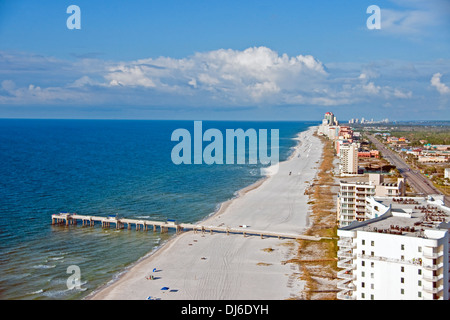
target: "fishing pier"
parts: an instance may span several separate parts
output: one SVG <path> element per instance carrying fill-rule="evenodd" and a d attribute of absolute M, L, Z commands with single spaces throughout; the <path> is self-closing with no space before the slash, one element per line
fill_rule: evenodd
<path fill-rule="evenodd" d="M 131 229 L 147 231 L 151 230 L 156 233 L 159 228 L 160 233 L 167 233 L 170 229 L 174 229 L 176 233 L 193 230 L 194 234 L 198 232 L 205 233 L 209 232 L 211 234 L 215 232 L 230 234 L 240 234 L 244 236 L 276 237 L 279 239 L 300 239 L 317 241 L 323 239 L 319 237 L 296 234 L 290 234 L 260 230 L 255 230 L 243 227 L 235 228 L 220 226 L 207 226 L 199 224 L 193 224 L 179 223 L 175 220 L 169 219 L 165 222 L 139 219 L 120 218 L 116 216 L 110 216 L 106 217 L 81 215 L 71 213 L 52 214 L 52 225 L 60 225 L 67 226 L 80 224 L 84 227 L 94 227 L 96 223 L 101 225 L 102 229 L 107 229 L 113 227 L 118 230 L 121 229 Z"/>

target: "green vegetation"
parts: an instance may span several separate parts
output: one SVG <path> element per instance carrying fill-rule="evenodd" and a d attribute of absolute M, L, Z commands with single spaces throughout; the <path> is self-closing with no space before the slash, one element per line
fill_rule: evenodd
<path fill-rule="evenodd" d="M 410 141 L 410 146 L 415 147 L 424 145 L 419 141 L 423 140 L 430 144 L 435 145 L 446 145 L 450 144 L 450 128 L 431 128 L 418 126 L 408 131 L 390 131 L 391 136 L 404 137 Z"/>

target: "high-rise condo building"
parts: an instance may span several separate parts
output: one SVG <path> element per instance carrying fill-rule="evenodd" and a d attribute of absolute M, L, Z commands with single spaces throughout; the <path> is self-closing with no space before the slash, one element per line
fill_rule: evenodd
<path fill-rule="evenodd" d="M 338 267 L 342 269 L 338 274 L 339 281 L 337 286 L 341 291 L 337 294 L 338 299 L 367 300 L 449 300 L 449 292 L 450 208 L 444 206 L 442 199 L 427 197 L 372 197 L 368 200 L 367 214 L 373 218 L 365 221 L 355 222 L 345 227 L 340 228 L 337 233 L 339 237 Z"/>

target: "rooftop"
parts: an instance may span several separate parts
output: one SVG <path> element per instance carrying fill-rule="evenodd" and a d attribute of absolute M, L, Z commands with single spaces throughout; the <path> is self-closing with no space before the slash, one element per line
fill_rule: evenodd
<path fill-rule="evenodd" d="M 387 207 L 391 207 L 391 211 L 377 218 L 367 220 L 363 222 L 354 222 L 348 226 L 340 229 L 344 230 L 361 231 L 383 233 L 410 236 L 421 237 L 426 237 L 427 230 L 437 230 L 450 228 L 450 208 L 444 206 L 442 201 L 436 195 L 436 198 L 422 197 L 374 197 L 373 199 L 378 203 Z"/>

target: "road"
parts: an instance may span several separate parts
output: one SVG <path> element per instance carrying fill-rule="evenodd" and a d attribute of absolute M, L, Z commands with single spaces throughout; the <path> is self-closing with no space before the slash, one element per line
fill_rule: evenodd
<path fill-rule="evenodd" d="M 420 174 L 417 170 L 413 170 L 398 154 L 388 148 L 382 143 L 378 140 L 372 135 L 367 135 L 369 139 L 382 154 L 384 158 L 397 168 L 399 172 L 408 182 L 413 189 L 419 194 L 427 195 L 438 194 L 442 195 L 443 193 L 439 190 L 426 178 Z M 444 201 L 446 206 L 450 206 L 450 200 L 448 196 L 444 196 Z"/>

